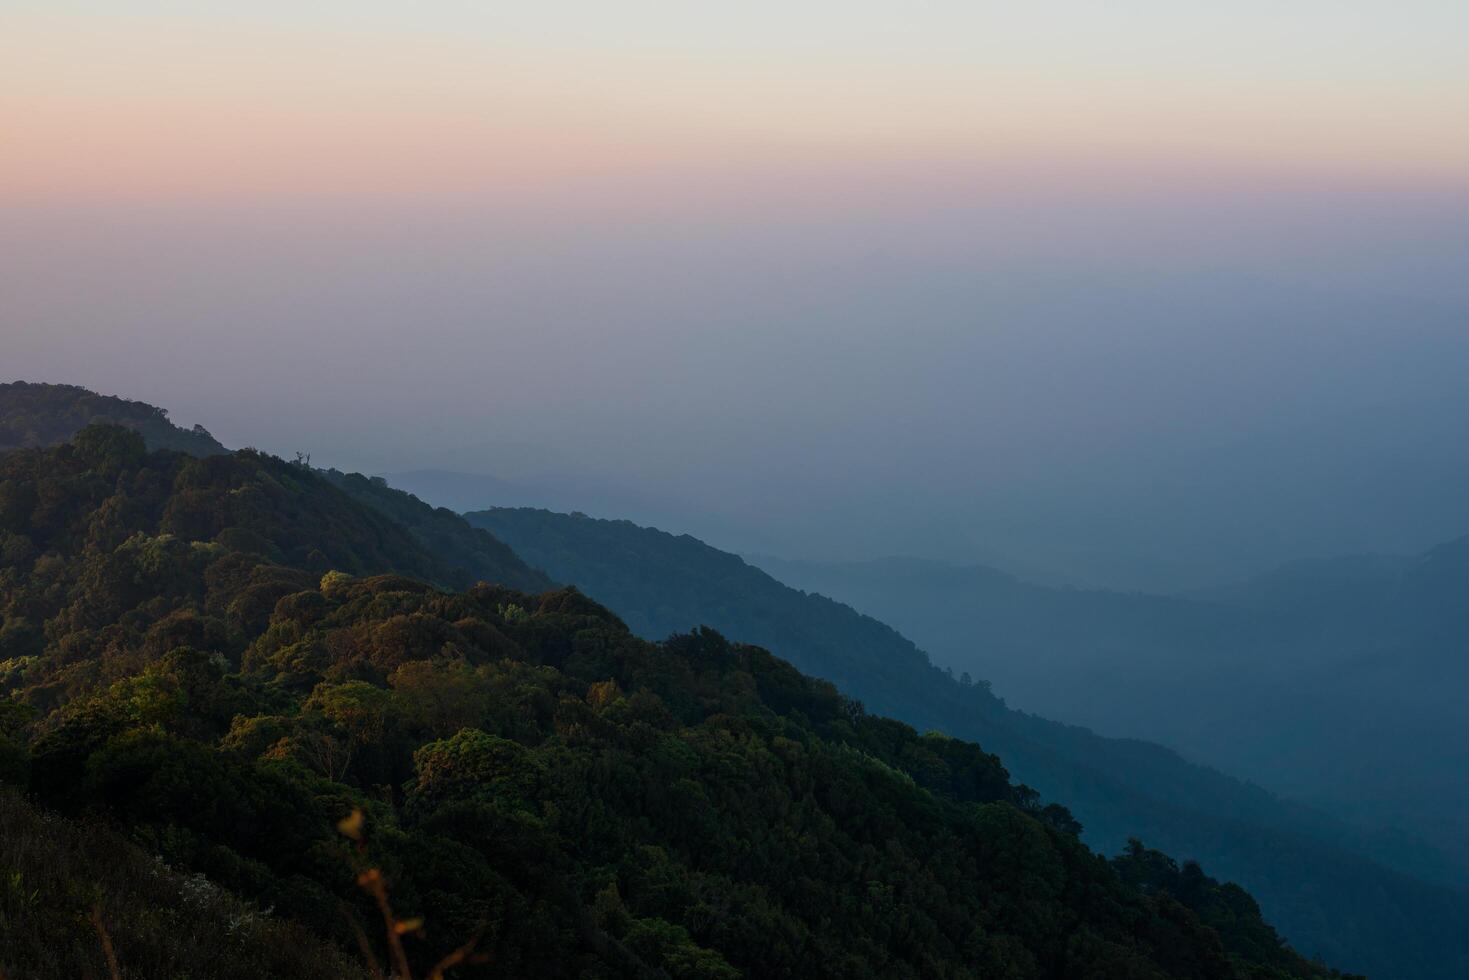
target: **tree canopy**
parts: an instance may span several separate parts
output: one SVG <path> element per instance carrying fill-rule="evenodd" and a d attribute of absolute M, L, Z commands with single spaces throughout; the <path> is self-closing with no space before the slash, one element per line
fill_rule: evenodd
<path fill-rule="evenodd" d="M 0 687 L 9 705 L 0 719 L 0 774 L 27 790 L 37 805 L 116 828 L 139 848 L 338 949 L 352 949 L 378 913 L 356 877 L 367 867 L 385 883 L 418 970 L 474 937 L 486 962 L 461 966 L 465 975 L 631 977 L 1331 977 L 1274 938 L 1248 901 L 1225 903 L 1246 925 L 1224 930 L 1206 890 L 1172 889 L 1090 852 L 1066 810 L 1013 783 L 1000 761 L 975 744 L 878 716 L 768 652 L 702 629 L 650 643 L 575 588 L 528 593 L 499 584 L 465 584 L 410 531 L 305 468 L 250 451 L 203 460 L 147 449 L 125 429 L 87 429 L 72 444 L 0 457 Z M 19 974 L 38 962 L 37 941 L 8 915 L 0 925 L 0 965 Z M 323 952 L 281 974 L 320 975 Z M 72 944 L 95 943 L 90 927 L 77 926 Z M 118 935 L 122 962 L 143 954 Z"/>

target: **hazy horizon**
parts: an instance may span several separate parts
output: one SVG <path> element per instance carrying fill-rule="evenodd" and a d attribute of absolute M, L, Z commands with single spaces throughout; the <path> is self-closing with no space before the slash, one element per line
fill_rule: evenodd
<path fill-rule="evenodd" d="M 160 1 L 131 5 L 19 4 L 0 16 L 0 120 L 19 137 L 0 164 L 0 320 L 6 377 L 71 382 L 156 403 L 226 441 L 378 474 L 431 467 L 557 485 L 588 508 L 692 532 L 726 549 L 816 560 L 901 556 L 1029 564 L 1084 583 L 1159 589 L 1217 583 L 1297 558 L 1367 551 L 1410 553 L 1468 531 L 1469 278 L 1469 65 L 1458 50 L 1469 16 L 1460 5 L 1255 4 L 1212 12 L 1155 3 L 1028 10 L 942 3 L 900 18 L 883 4 L 742 7 L 740 16 L 657 2 L 622 18 L 594 5 L 256 5 L 227 13 Z"/>
<path fill-rule="evenodd" d="M 1463 724 L 1469 580 L 1469 5 L 1462 0 L 1118 0 L 745 0 L 255 0 L 0 0 L 0 829 L 0 950 L 0 976 L 583 977 L 1126 977 L 1453 980 L 1469 976 L 1469 728 Z"/>

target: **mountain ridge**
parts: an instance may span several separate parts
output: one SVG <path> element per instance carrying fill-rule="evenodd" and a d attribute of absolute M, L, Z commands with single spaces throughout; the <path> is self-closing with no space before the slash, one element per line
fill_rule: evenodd
<path fill-rule="evenodd" d="M 834 596 L 901 628 L 944 665 L 989 676 L 1010 701 L 1042 715 L 1071 719 L 1106 734 L 1153 738 L 1176 747 L 1189 757 L 1252 778 L 1273 791 L 1331 810 L 1366 829 L 1397 828 L 1427 840 L 1446 855 L 1457 876 L 1469 863 L 1464 816 L 1469 790 L 1454 776 L 1469 745 L 1456 694 L 1469 680 L 1469 671 L 1458 654 L 1469 635 L 1463 595 L 1469 594 L 1469 540 L 1460 536 L 1413 556 L 1360 555 L 1297 562 L 1205 595 L 1169 596 L 1048 588 L 978 569 L 920 562 L 828 563 L 765 561 L 765 566 L 794 585 Z M 1351 787 L 1390 786 L 1394 790 L 1353 795 Z M 1074 679 L 1067 686 L 1051 683 L 1056 675 Z"/>
<path fill-rule="evenodd" d="M 1179 758 L 1174 752 L 1140 740 L 1109 739 L 1008 708 L 982 684 L 964 685 L 927 661 L 921 650 L 890 628 L 832 600 L 792 589 L 734 555 L 715 550 L 693 538 L 615 521 L 525 509 L 494 509 L 465 515 L 559 577 L 576 582 L 648 637 L 702 622 L 761 643 L 808 671 L 833 681 L 869 705 L 921 728 L 933 727 L 989 745 L 1021 779 L 1076 811 L 1091 841 L 1104 849 L 1120 847 L 1128 836 L 1140 835 L 1168 851 L 1219 865 L 1227 877 L 1247 883 L 1293 939 L 1340 962 L 1354 960 L 1334 943 L 1361 944 L 1368 934 L 1380 950 L 1397 942 L 1370 898 L 1388 881 L 1410 912 L 1400 921 L 1409 931 L 1464 902 L 1457 891 L 1423 883 L 1373 863 L 1385 857 L 1420 875 L 1433 871 L 1439 855 L 1409 840 L 1365 838 L 1355 829 Z M 1284 853 L 1314 869 L 1319 878 L 1307 889 L 1280 877 L 1275 865 Z M 1456 927 L 1436 927 L 1434 943 L 1454 947 Z M 1322 930 L 1322 900 L 1334 905 L 1335 925 Z M 799 625 L 813 620 L 827 624 L 814 637 Z"/>
<path fill-rule="evenodd" d="M 1085 732 L 1006 710 L 981 685 L 933 687 L 921 678 L 943 676 L 917 648 L 877 621 L 866 621 L 866 653 L 852 661 L 850 649 L 842 652 L 848 663 L 841 678 L 848 685 L 864 679 L 867 686 L 886 692 L 908 690 L 908 706 L 919 708 L 909 718 L 915 725 L 958 731 L 962 726 L 952 724 L 956 716 L 981 720 L 985 723 L 984 740 L 992 745 L 996 737 L 1007 739 L 1007 752 L 1019 767 L 1070 774 L 1064 779 L 1052 779 L 1050 786 L 1037 779 L 1049 797 L 1066 801 L 1079 792 L 1091 792 L 1092 802 L 1112 794 L 1133 801 L 1100 810 L 1091 832 L 1110 823 L 1113 847 L 1120 845 L 1123 836 L 1139 826 L 1152 843 L 1181 843 L 1163 826 L 1125 823 L 1140 811 L 1159 813 L 1171 809 L 1145 791 L 1152 767 L 1162 766 L 1160 772 L 1177 771 L 1180 761 L 1166 751 L 1143 743 L 1107 742 L 1107 752 L 1122 758 L 1106 761 L 1105 755 L 1093 761 L 1111 776 L 1099 775 L 1094 765 L 1076 764 L 1064 742 L 1077 739 L 1094 749 L 1102 742 Z M 463 533 L 462 521 L 447 511 L 436 510 L 404 493 L 393 491 L 380 481 L 334 473 L 311 471 L 344 492 L 355 491 L 360 502 L 392 518 L 394 508 L 405 508 L 408 519 L 418 524 L 431 523 L 441 548 Z M 1446 893 L 1408 889 L 1416 897 L 1406 904 L 1414 909 L 1406 918 L 1408 932 L 1442 918 L 1441 909 L 1452 907 L 1455 900 Z M 1352 868 L 1334 890 L 1359 894 L 1363 886 L 1355 881 L 1374 874 L 1348 853 L 1341 852 L 1345 867 Z M 1189 794 L 1210 793 L 1221 776 L 1190 768 L 1184 771 L 1201 774 L 1202 782 L 1190 783 Z M 823 612 L 813 620 L 829 629 L 833 616 L 848 617 L 856 615 L 836 608 L 840 605 L 824 600 Z M 1313 950 L 1341 962 L 1357 962 L 1346 952 L 1328 942 L 1316 944 Z M 735 555 L 724 555 L 725 578 L 749 567 Z M 695 560 L 711 549 L 686 535 L 682 540 Z M 1130 790 L 1115 780 L 1120 770 L 1136 783 Z M 1238 797 L 1222 810 L 1243 805 L 1246 814 L 1253 805 Z M 423 547 L 427 532 L 422 527 L 411 535 Z M 680 593 L 676 586 L 669 589 L 666 598 L 676 601 Z M 870 700 L 875 707 L 886 708 L 881 696 Z M 1281 895 L 1272 898 L 1272 907 L 1281 907 Z M 812 629 L 808 636 L 820 637 L 821 629 Z M 943 696 L 934 700 L 933 691 L 942 689 Z M 1184 785 L 1169 776 L 1171 786 Z M 576 581 L 575 577 L 557 575 L 564 580 Z M 694 620 L 677 627 L 686 630 Z M 1064 763 L 1057 766 L 1058 752 Z"/>
<path fill-rule="evenodd" d="M 1251 980 L 1338 977 L 1285 947 L 1246 893 L 1138 845 L 1112 863 L 1086 850 L 1064 808 L 1043 806 L 979 746 L 879 717 L 758 647 L 732 643 L 707 628 L 651 645 L 574 588 L 532 595 L 485 583 L 450 592 L 401 573 L 442 569 L 411 532 L 308 468 L 248 451 L 202 459 L 147 448 L 129 428 L 91 426 L 63 446 L 0 454 L 0 686 L 6 694 L 0 758 L 20 757 L 17 777 L 41 803 L 74 815 L 103 814 L 165 858 L 348 947 L 352 923 L 380 914 L 356 881 L 388 881 L 416 964 L 429 964 L 473 934 L 492 960 L 478 975 L 580 975 L 731 980 L 742 975 L 1068 978 L 1074 976 Z M 0 944 L 0 963 L 45 955 L 30 941 Z M 139 947 L 121 944 L 116 955 L 132 964 Z"/>

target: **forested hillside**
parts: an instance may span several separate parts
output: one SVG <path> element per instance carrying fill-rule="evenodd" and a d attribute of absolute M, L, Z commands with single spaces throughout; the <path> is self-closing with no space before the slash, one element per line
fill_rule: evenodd
<path fill-rule="evenodd" d="M 18 382 L 0 384 L 0 451 L 14 448 L 47 446 L 65 441 L 86 425 L 97 423 L 122 425 L 139 431 L 153 448 L 178 450 L 198 457 L 227 452 L 201 425 L 187 430 L 172 423 L 164 410 L 145 403 L 100 395 L 79 386 Z"/>
<path fill-rule="evenodd" d="M 349 496 L 390 518 L 392 523 L 407 530 L 425 554 L 414 560 L 413 571 L 449 585 L 489 580 L 532 591 L 551 588 L 554 583 L 541 572 L 527 566 L 507 546 L 484 531 L 471 528 L 462 517 L 446 509 L 432 507 L 409 494 L 389 487 L 383 480 L 331 469 L 310 470 Z M 139 432 L 150 450 L 171 449 L 201 458 L 229 453 L 198 425 L 191 432 L 171 424 L 164 409 L 92 392 L 77 386 L 18 382 L 0 386 L 0 451 L 18 446 L 39 447 L 65 442 L 92 421 L 125 426 Z M 280 470 L 279 461 L 267 461 L 262 471 L 285 472 L 288 485 L 297 473 L 310 469 L 309 460 L 301 459 L 293 470 Z M 3 432 L 22 433 L 8 444 Z M 269 494 L 274 489 L 268 480 L 261 484 Z"/>
<path fill-rule="evenodd" d="M 636 631 L 652 639 L 702 623 L 767 647 L 808 673 L 828 679 L 875 710 L 898 717 L 921 729 L 933 728 L 976 741 L 998 754 L 1018 777 L 1073 809 L 1094 846 L 1111 853 L 1137 835 L 1171 853 L 1197 858 L 1218 873 L 1245 884 L 1261 901 L 1269 917 L 1302 949 L 1385 976 L 1449 978 L 1469 972 L 1469 902 L 1456 890 L 1427 883 L 1423 877 L 1446 869 L 1443 856 L 1411 841 L 1371 837 L 1325 815 L 1290 804 L 1147 742 L 1109 739 L 1007 708 L 983 683 L 957 679 L 931 665 L 921 650 L 884 625 L 832 600 L 786 587 L 738 558 L 693 539 L 617 522 L 536 510 L 499 508 L 465 515 L 560 580 L 574 582 L 618 613 Z M 985 632 L 976 625 L 972 642 L 983 649 Z M 1072 684 L 1070 674 L 1057 671 L 1053 683 Z"/>
<path fill-rule="evenodd" d="M 444 508 L 434 508 L 411 495 L 388 486 L 382 479 L 328 469 L 313 471 L 359 502 L 385 515 L 408 529 L 423 547 L 454 570 L 459 581 L 488 580 L 532 591 L 550 589 L 554 583 L 540 570 L 529 567 L 505 544 L 484 530 L 472 527 L 459 515 Z"/>
<path fill-rule="evenodd" d="M 380 963 L 401 943 L 419 976 L 448 955 L 458 975 L 636 977 L 834 976 L 1307 978 L 1332 975 L 1284 948 L 1245 895 L 1138 846 L 1114 864 L 1088 851 L 1063 807 L 1042 805 L 981 747 L 880 717 L 766 652 L 703 630 L 651 644 L 575 589 L 532 595 L 485 583 L 445 592 L 454 575 L 409 532 L 304 468 L 249 451 L 205 460 L 146 450 L 140 436 L 120 427 L 87 427 L 69 445 L 0 456 L 0 719 L 4 780 L 26 787 L 37 805 L 111 825 L 170 867 L 224 889 L 179 950 L 156 950 L 159 926 L 118 907 L 117 848 L 100 832 L 90 855 L 74 823 L 36 817 L 0 796 L 0 819 L 38 841 L 12 879 L 0 926 L 0 965 L 15 976 L 73 976 L 98 969 L 109 947 L 127 976 L 148 976 L 156 963 L 196 962 L 211 942 L 231 962 L 194 966 L 200 976 L 226 976 L 240 958 L 289 976 L 352 975 L 313 942 L 282 949 L 287 921 L 346 951 L 364 939 Z M 65 855 L 68 894 L 40 893 L 56 886 L 34 854 Z M 230 940 L 208 938 L 231 908 L 250 925 Z"/>

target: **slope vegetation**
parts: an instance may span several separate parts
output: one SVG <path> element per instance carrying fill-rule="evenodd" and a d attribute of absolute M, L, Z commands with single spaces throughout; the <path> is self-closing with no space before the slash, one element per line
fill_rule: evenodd
<path fill-rule="evenodd" d="M 103 822 L 70 820 L 37 810 L 12 788 L 0 787 L 0 865 L 7 877 L 0 885 L 0 972 L 9 977 L 99 977 L 108 975 L 108 945 L 126 977 L 209 977 L 224 980 L 255 980 L 262 976 L 292 980 L 335 980 L 348 977 L 367 978 L 365 967 L 302 927 L 264 913 L 259 907 L 228 894 L 202 876 L 173 869 Z"/>
<path fill-rule="evenodd" d="M 934 667 L 920 650 L 893 630 L 834 601 L 786 587 L 758 569 L 698 541 L 620 522 L 523 509 L 495 509 L 465 515 L 562 581 L 575 582 L 650 639 L 701 623 L 765 646 L 806 672 L 830 680 L 869 707 L 917 726 L 975 740 L 1004 759 L 1011 772 L 1075 812 L 1093 845 L 1111 853 L 1135 835 L 1168 852 L 1193 858 L 1250 889 L 1289 938 L 1306 951 L 1383 976 L 1449 978 L 1469 972 L 1469 904 L 1458 892 L 1384 866 L 1370 856 L 1385 855 L 1404 867 L 1428 871 L 1436 860 L 1433 853 L 1398 845 L 1390 850 L 1327 816 L 1297 807 L 1146 742 L 1106 738 L 1009 709 L 982 683 L 966 683 Z M 1058 672 L 1053 682 L 1068 685 L 1072 678 Z"/>
<path fill-rule="evenodd" d="M 445 584 L 465 584 L 486 579 L 529 590 L 549 589 L 554 584 L 544 574 L 525 565 L 509 548 L 486 532 L 472 528 L 459 515 L 442 508 L 434 508 L 411 495 L 389 487 L 383 480 L 331 469 L 314 469 L 300 459 L 293 470 L 284 470 L 277 459 L 260 470 L 283 474 L 287 486 L 301 480 L 299 473 L 307 470 L 406 529 L 426 554 L 401 566 Z M 198 425 L 189 431 L 170 423 L 165 409 L 96 393 L 77 386 L 18 382 L 0 386 L 0 449 L 48 447 L 71 439 L 90 423 L 124 426 L 142 435 L 148 450 L 173 450 L 200 458 L 229 455 L 229 451 Z M 390 565 L 380 556 L 371 556 L 381 568 Z M 212 466 L 232 467 L 231 463 L 208 463 Z"/>
<path fill-rule="evenodd" d="M 90 424 L 113 424 L 137 430 L 153 448 L 170 449 L 201 457 L 227 452 L 201 425 L 187 430 L 172 423 L 164 410 L 145 403 L 101 395 L 79 386 L 15 382 L 0 385 L 0 450 L 49 446 L 70 439 L 77 431 Z"/>
<path fill-rule="evenodd" d="M 0 456 L 0 634 L 8 637 L 4 669 L 3 771 L 47 808 L 106 817 L 151 852 L 345 948 L 380 915 L 369 889 L 385 881 L 392 919 L 418 972 L 474 939 L 464 975 L 723 978 L 745 976 L 1275 978 L 1332 976 L 1284 947 L 1245 896 L 1140 848 L 1117 866 L 1087 850 L 1064 808 L 1043 806 L 979 746 L 879 717 L 768 653 L 703 630 L 651 644 L 575 589 L 531 595 L 483 582 L 463 591 L 440 591 L 441 570 L 407 531 L 304 469 L 249 452 L 205 461 L 146 451 L 135 432 L 88 427 L 69 445 Z M 44 954 L 24 934 L 4 954 L 30 964 Z M 141 963 L 152 928 L 118 957 Z M 49 943 L 96 942 L 76 924 Z"/>

